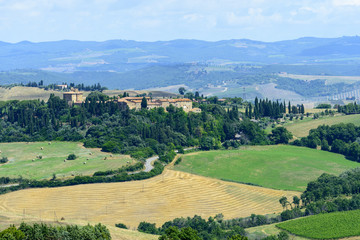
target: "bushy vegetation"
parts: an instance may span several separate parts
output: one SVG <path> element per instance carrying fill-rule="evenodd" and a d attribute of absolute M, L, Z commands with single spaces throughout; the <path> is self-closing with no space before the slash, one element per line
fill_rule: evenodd
<path fill-rule="evenodd" d="M 325 214 L 321 214 L 317 215 L 286 222 L 281 223 L 276 225 L 278 227 L 285 230 L 297 235 L 309 238 L 316 239 L 335 239 L 356 236 L 360 235 L 359 225 L 360 213 L 360 209 L 355 211 L 340 212 Z"/>
<path fill-rule="evenodd" d="M 75 225 L 57 226 L 53 226 L 42 223 L 40 224 L 34 223 L 36 224 L 30 225 L 25 223 L 21 223 L 19 227 L 12 226 L 0 232 L 0 239 L 18 240 L 27 239 L 47 240 L 51 239 L 66 240 L 85 240 L 83 239 L 92 240 L 110 240 L 111 236 L 109 231 L 104 225 L 98 224 L 94 226 L 89 225 L 81 227 Z"/>
<path fill-rule="evenodd" d="M 69 154 L 67 158 L 67 160 L 74 160 L 78 157 L 76 155 L 72 153 L 73 154 Z"/>
<path fill-rule="evenodd" d="M 342 154 L 348 158 L 354 161 L 360 162 L 360 127 L 350 123 L 347 124 L 341 123 L 330 126 L 326 125 L 322 125 L 316 128 L 311 130 L 308 136 L 300 139 L 293 142 L 294 145 L 310 147 L 311 148 L 316 148 L 320 145 L 322 150 L 329 151 Z"/>
<path fill-rule="evenodd" d="M 155 224 L 145 222 L 141 222 L 138 227 L 138 231 L 154 234 L 159 234 L 163 236 L 159 239 L 173 239 L 168 237 L 171 236 L 170 232 L 174 232 L 177 234 L 183 231 L 188 232 L 197 237 L 188 239 L 227 239 L 237 235 L 244 236 L 245 232 L 243 228 L 239 226 L 240 221 L 238 222 L 232 222 L 223 220 L 222 214 L 218 214 L 215 218 L 211 217 L 207 220 L 200 217 L 196 215 L 192 218 L 189 217 L 185 218 L 177 218 L 171 221 L 165 222 L 160 228 L 156 228 Z"/>
<path fill-rule="evenodd" d="M 118 223 L 114 225 L 119 228 L 128 229 L 126 225 L 122 223 Z"/>
<path fill-rule="evenodd" d="M 1 157 L 0 161 L 0 165 L 2 163 L 7 163 L 8 162 L 8 158 L 6 157 Z"/>
<path fill-rule="evenodd" d="M 319 104 L 315 107 L 318 109 L 331 109 L 331 104 L 323 103 Z"/>
<path fill-rule="evenodd" d="M 352 114 L 359 114 L 360 112 L 360 107 L 355 101 L 354 103 L 350 103 L 346 105 L 343 106 L 339 105 L 337 106 L 338 112 L 343 113 L 347 115 Z"/>
<path fill-rule="evenodd" d="M 314 201 L 323 200 L 330 198 L 336 197 L 345 194 L 345 195 L 360 194 L 360 168 L 350 169 L 350 170 L 346 171 L 338 176 L 331 175 L 325 173 L 320 176 L 317 180 L 309 182 L 306 189 L 301 197 L 303 202 L 306 204 Z"/>

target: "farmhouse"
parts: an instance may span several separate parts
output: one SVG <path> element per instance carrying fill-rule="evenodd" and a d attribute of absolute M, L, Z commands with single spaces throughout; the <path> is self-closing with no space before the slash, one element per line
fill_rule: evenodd
<path fill-rule="evenodd" d="M 64 92 L 63 94 L 63 98 L 70 106 L 74 104 L 81 104 L 83 101 L 83 93 L 78 91 L 78 89 L 72 89 L 72 91 L 68 92 Z"/>
<path fill-rule="evenodd" d="M 198 113 L 202 110 L 198 108 L 192 108 L 192 101 L 186 98 L 174 99 L 154 99 L 149 97 L 145 97 L 147 101 L 147 109 L 150 109 L 162 107 L 165 109 L 171 105 L 177 108 L 182 108 L 186 112 L 194 112 Z M 130 109 L 141 110 L 141 104 L 143 97 L 123 97 L 125 98 L 118 97 L 115 101 L 118 105 L 120 109 L 125 109 L 127 106 Z M 70 106 L 74 104 L 79 106 L 83 101 L 83 93 L 78 91 L 77 89 L 72 89 L 72 91 L 63 93 L 63 98 Z"/>
<path fill-rule="evenodd" d="M 191 112 L 194 110 L 195 112 L 199 112 L 202 110 L 198 109 L 193 109 L 192 106 L 192 102 L 191 100 L 186 98 L 178 99 L 152 99 L 148 97 L 146 97 L 147 101 L 147 109 L 151 109 L 155 108 L 162 107 L 165 109 L 171 105 L 178 108 L 182 108 L 185 112 Z M 117 102 L 120 108 L 125 108 L 126 106 L 130 109 L 134 109 L 138 110 L 141 109 L 141 103 L 143 98 L 141 97 L 128 97 L 122 98 L 118 97 Z"/>

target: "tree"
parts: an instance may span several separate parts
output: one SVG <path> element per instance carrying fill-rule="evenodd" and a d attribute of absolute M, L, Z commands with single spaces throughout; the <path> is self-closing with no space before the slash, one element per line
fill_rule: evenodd
<path fill-rule="evenodd" d="M 284 210 L 287 205 L 288 201 L 287 202 L 287 197 L 284 196 L 280 198 L 279 201 L 283 208 Z"/>
<path fill-rule="evenodd" d="M 152 224 L 147 222 L 140 222 L 140 223 L 137 229 L 138 231 L 151 234 L 158 234 L 158 230 L 155 225 L 155 223 Z"/>
<path fill-rule="evenodd" d="M 278 144 L 282 144 L 280 143 L 287 144 L 293 137 L 293 136 L 286 128 L 282 127 L 278 127 L 274 129 L 273 128 L 271 135 L 270 133 L 270 138 L 273 143 Z"/>
<path fill-rule="evenodd" d="M 184 95 L 186 91 L 187 90 L 183 87 L 181 87 L 179 89 L 178 88 L 179 94 Z"/>
<path fill-rule="evenodd" d="M 176 227 L 174 226 L 172 226 L 167 229 L 166 228 L 165 234 L 160 237 L 159 240 L 201 240 L 201 239 L 196 230 L 195 230 L 190 227 L 183 228 L 180 230 Z"/>
<path fill-rule="evenodd" d="M 147 100 L 144 96 L 142 99 L 141 105 L 141 109 L 146 109 L 147 107 Z"/>
<path fill-rule="evenodd" d="M 248 240 L 248 238 L 240 235 L 235 235 L 233 236 L 232 236 L 228 239 L 231 240 Z"/>
<path fill-rule="evenodd" d="M 67 160 L 74 160 L 78 157 L 74 154 L 69 154 L 67 158 Z"/>
<path fill-rule="evenodd" d="M 296 196 L 293 196 L 293 205 L 294 203 L 295 207 L 299 207 L 300 203 L 300 198 Z"/>
<path fill-rule="evenodd" d="M 323 139 L 321 142 L 321 150 L 325 151 L 329 151 L 330 149 L 328 142 L 326 139 Z"/>

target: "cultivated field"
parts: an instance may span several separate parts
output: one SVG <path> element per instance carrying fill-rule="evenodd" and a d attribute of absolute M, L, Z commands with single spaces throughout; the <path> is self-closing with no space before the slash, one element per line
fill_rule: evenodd
<path fill-rule="evenodd" d="M 10 88 L 4 88 L 0 87 L 0 101 L 17 100 L 36 100 L 38 99 L 46 101 L 48 100 L 51 94 L 55 94 L 55 96 L 63 97 L 63 93 L 61 91 L 47 90 L 42 89 L 35 87 L 25 87 L 17 86 Z M 144 91 L 124 90 L 104 90 L 103 93 L 109 96 L 117 96 L 124 93 L 124 91 L 130 94 L 130 96 L 134 96 L 145 93 L 147 94 L 151 93 L 153 97 L 172 97 L 177 96 L 176 94 L 160 91 L 155 90 L 151 91 L 147 91 L 143 90 Z M 88 96 L 90 92 L 88 91 L 83 91 L 84 97 Z"/>
<path fill-rule="evenodd" d="M 325 124 L 326 125 L 332 125 L 340 123 L 352 123 L 356 125 L 360 125 L 360 114 L 356 114 L 354 115 L 337 115 L 332 117 L 330 116 L 318 119 L 310 119 L 310 118 L 302 120 L 294 120 L 294 122 L 285 124 L 284 125 L 296 138 L 308 136 L 309 131 L 316 128 L 321 125 Z"/>
<path fill-rule="evenodd" d="M 283 145 L 275 145 L 271 146 L 250 146 L 241 148 L 238 150 L 216 151 L 200 152 L 184 155 L 180 164 L 175 166 L 175 170 L 183 171 L 195 174 L 232 181 L 256 184 L 264 187 L 287 190 L 301 191 L 305 190 L 307 183 L 315 179 L 325 172 L 335 174 L 339 174 L 347 169 L 351 168 L 360 167 L 359 163 L 351 161 L 345 159 L 343 155 L 302 147 Z"/>
<path fill-rule="evenodd" d="M 279 74 L 279 76 L 283 77 L 287 77 L 295 79 L 298 79 L 306 81 L 310 81 L 319 79 L 324 80 L 326 80 L 326 84 L 330 85 L 331 84 L 339 83 L 343 82 L 349 84 L 356 83 L 354 82 L 360 81 L 360 76 L 334 76 L 314 75 L 306 75 L 288 74 Z"/>
<path fill-rule="evenodd" d="M 51 91 L 53 90 L 46 91 L 43 89 L 32 87 L 26 87 L 16 86 L 18 87 L 6 88 L 1 88 L 0 86 L 0 101 L 17 100 L 34 100 L 38 99 L 42 100 L 47 101 L 50 96 L 53 92 L 56 96 L 62 97 L 62 93 L 57 91 Z"/>
<path fill-rule="evenodd" d="M 28 189 L 10 193 L 0 196 L 0 211 L 22 215 L 25 211 L 27 215 L 42 217 L 40 218 L 54 220 L 54 213 L 59 218 L 63 217 L 68 221 L 74 221 L 79 220 L 104 223 L 110 225 L 120 222 L 125 224 L 132 229 L 136 228 L 141 221 L 154 222 L 159 226 L 166 221 L 179 217 L 193 216 L 196 214 L 206 218 L 214 216 L 219 213 L 223 213 L 226 219 L 249 216 L 253 214 L 266 214 L 283 211 L 278 201 L 280 197 L 285 196 L 290 197 L 301 194 L 297 192 L 275 190 L 223 181 L 170 170 L 165 170 L 163 174 L 146 180 L 118 183 L 93 184 L 54 188 L 34 189 Z"/>
<path fill-rule="evenodd" d="M 294 234 L 314 239 L 334 239 L 355 236 L 360 236 L 360 210 L 353 211 L 337 212 L 333 213 L 321 214 L 303 218 L 292 220 L 277 224 L 276 226 L 280 228 L 288 231 Z"/>
<path fill-rule="evenodd" d="M 21 175 L 23 178 L 36 179 L 51 178 L 54 172 L 59 178 L 75 175 L 89 175 L 97 171 L 116 169 L 128 163 L 126 162 L 135 163 L 129 156 L 114 154 L 110 158 L 110 154 L 102 152 L 98 149 L 83 148 L 82 143 L 66 142 L 51 142 L 51 146 L 46 142 L 35 142 L 33 143 L 1 143 L 0 148 L 1 152 L 0 157 L 8 157 L 9 162 L 4 164 L 0 164 L 0 177 L 17 177 Z M 73 153 L 79 157 L 77 159 L 64 161 L 70 153 Z M 35 157 L 39 155 L 43 156 L 41 160 Z M 103 160 L 106 156 L 107 160 Z"/>

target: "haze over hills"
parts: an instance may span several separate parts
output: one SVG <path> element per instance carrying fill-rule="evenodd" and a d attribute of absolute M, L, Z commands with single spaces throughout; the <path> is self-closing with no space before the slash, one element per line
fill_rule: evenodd
<path fill-rule="evenodd" d="M 266 97 L 255 84 L 263 85 L 273 83 L 272 87 L 290 91 L 292 97 L 327 97 L 359 88 L 356 80 L 350 82 L 342 81 L 332 82 L 330 88 L 327 79 L 305 82 L 301 89 L 296 88 L 304 82 L 295 77 L 279 76 L 278 72 L 307 75 L 360 76 L 360 36 L 336 38 L 316 38 L 308 37 L 291 40 L 275 42 L 263 42 L 244 39 L 212 42 L 196 40 L 182 40 L 147 42 L 142 42 L 122 40 L 112 40 L 101 42 L 62 40 L 64 41 L 34 43 L 26 41 L 15 43 L 0 42 L 0 84 L 6 84 L 44 80 L 45 84 L 54 83 L 71 82 L 88 84 L 101 83 L 109 88 L 130 89 L 141 89 L 162 87 L 183 84 L 194 90 L 203 91 L 206 95 L 233 96 L 238 95 L 244 86 L 248 87 L 248 97 L 259 96 Z M 228 88 L 235 89 L 231 92 Z M 316 88 L 316 92 L 310 90 Z"/>
<path fill-rule="evenodd" d="M 103 42 L 87 42 L 67 40 L 52 42 L 31 43 L 27 41 L 11 44 L 13 43 L 0 42 L 0 59 L 1 63 L 0 70 L 25 69 L 46 69 L 55 71 L 98 70 L 122 72 L 126 70 L 136 68 L 140 65 L 159 63 L 184 63 L 189 62 L 212 63 L 235 63 L 233 62 L 264 64 L 284 64 L 329 62 L 342 62 L 354 61 L 360 61 L 360 37 L 326 38 L 313 38 L 309 37 L 292 40 L 273 42 L 263 42 L 244 39 L 213 42 L 194 40 L 182 40 L 147 42 L 142 42 L 122 40 L 111 40 Z"/>

